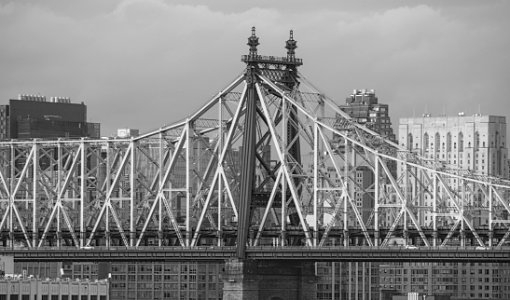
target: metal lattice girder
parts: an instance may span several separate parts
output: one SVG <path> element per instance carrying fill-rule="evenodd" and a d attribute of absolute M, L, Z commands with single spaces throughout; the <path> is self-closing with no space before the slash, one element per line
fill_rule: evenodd
<path fill-rule="evenodd" d="M 101 139 L 10 141 L 0 142 L 0 239 L 4 246 L 47 247 L 125 246 L 129 248 L 151 246 L 199 247 L 203 245 L 235 246 L 242 229 L 243 247 L 268 246 L 345 247 L 359 245 L 390 247 L 395 239 L 424 246 L 475 245 L 502 246 L 510 236 L 510 185 L 507 181 L 462 170 L 407 150 L 369 129 L 355 122 L 332 101 L 314 87 L 296 70 L 293 59 L 252 56 L 246 58 L 249 68 L 188 118 L 131 139 Z M 248 131 L 254 142 L 245 142 Z M 253 164 L 254 169 L 246 171 L 247 164 Z"/>

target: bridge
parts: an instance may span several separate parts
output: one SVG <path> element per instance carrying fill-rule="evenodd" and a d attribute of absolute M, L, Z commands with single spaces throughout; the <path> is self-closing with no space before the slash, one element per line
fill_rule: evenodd
<path fill-rule="evenodd" d="M 287 55 L 283 57 L 258 55 L 258 38 L 254 28 L 248 40 L 249 54 L 241 57 L 246 66 L 244 72 L 189 117 L 154 131 L 128 139 L 103 139 L 13 140 L 0 143 L 0 253 L 15 255 L 16 260 L 121 259 L 236 259 L 242 262 L 246 260 L 366 260 L 371 261 L 400 259 L 431 261 L 450 259 L 484 261 L 508 261 L 508 253 L 504 249 L 510 235 L 510 183 L 505 180 L 457 168 L 403 147 L 374 131 L 354 121 L 297 70 L 304 62 L 294 56 L 297 45 L 292 32 L 286 43 Z M 367 187 L 358 181 L 360 168 L 374 180 Z M 368 199 L 365 204 L 359 201 L 360 195 Z"/>
<path fill-rule="evenodd" d="M 249 260 L 312 262 L 386 262 L 449 262 L 506 263 L 510 262 L 510 248 L 506 247 L 491 249 L 484 249 L 473 247 L 441 247 L 417 248 L 399 247 L 377 248 L 366 246 L 339 247 L 335 246 L 317 247 L 278 247 L 278 248 L 258 246 L 259 247 L 247 247 L 245 258 Z M 125 247 L 98 248 L 83 250 L 72 247 L 64 248 L 4 249 L 1 254 L 12 256 L 18 261 L 38 262 L 65 261 L 125 262 L 138 261 L 202 261 L 207 262 L 216 261 L 221 262 L 236 259 L 236 247 L 229 246 L 221 247 L 204 246 L 187 248 L 183 247 L 161 247 L 155 246 L 136 249 Z"/>

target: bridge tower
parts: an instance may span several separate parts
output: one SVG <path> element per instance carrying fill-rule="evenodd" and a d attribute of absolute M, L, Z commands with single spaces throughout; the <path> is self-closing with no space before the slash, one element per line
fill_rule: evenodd
<path fill-rule="evenodd" d="M 242 61 L 246 63 L 244 78 L 246 83 L 244 123 L 244 133 L 242 143 L 240 170 L 239 215 L 237 237 L 237 258 L 226 262 L 224 286 L 224 300 L 243 299 L 315 299 L 314 263 L 306 262 L 267 262 L 246 260 L 246 247 L 254 237 L 250 228 L 253 216 L 258 208 L 269 206 L 270 199 L 279 198 L 281 212 L 280 233 L 276 243 L 283 246 L 287 243 L 286 230 L 288 216 L 290 225 L 298 226 L 303 216 L 294 210 L 295 204 L 287 205 L 291 192 L 288 184 L 298 187 L 301 164 L 297 111 L 294 106 L 287 106 L 284 100 L 279 103 L 277 120 L 274 125 L 281 124 L 281 139 L 273 145 L 280 154 L 280 162 L 272 165 L 263 153 L 270 147 L 267 134 L 258 134 L 256 129 L 261 127 L 259 123 L 270 123 L 265 112 L 267 104 L 258 85 L 264 84 L 262 77 L 270 78 L 271 83 L 278 86 L 291 96 L 299 85 L 297 67 L 302 65 L 302 60 L 295 57 L 297 43 L 294 39 L 292 30 L 285 46 L 287 53 L 286 57 L 263 56 L 258 55 L 257 48 L 259 41 L 253 26 L 251 35 L 248 39 L 249 54 L 242 56 Z M 270 195 L 271 184 L 279 184 L 275 176 L 282 168 L 293 179 L 289 181 L 283 180 L 279 191 Z M 263 168 L 273 181 L 268 180 L 260 182 L 254 181 L 257 170 Z M 268 124 L 268 131 L 274 131 L 273 125 Z M 293 193 L 299 193 L 301 188 L 294 188 Z M 261 166 L 256 168 L 256 161 Z M 270 132 L 276 136 L 276 132 Z"/>
<path fill-rule="evenodd" d="M 242 57 L 242 61 L 246 63 L 245 78 L 247 87 L 245 95 L 245 108 L 244 133 L 242 145 L 241 160 L 239 216 L 237 244 L 237 258 L 245 258 L 245 252 L 249 237 L 249 229 L 254 208 L 266 205 L 269 198 L 269 180 L 258 183 L 254 181 L 257 160 L 272 178 L 279 168 L 288 168 L 291 174 L 298 174 L 301 163 L 297 114 L 296 108 L 292 106 L 286 107 L 285 102 L 281 102 L 279 109 L 281 115 L 279 120 L 275 125 L 282 121 L 282 138 L 279 145 L 274 145 L 280 148 L 285 163 L 271 166 L 267 156 L 263 157 L 264 152 L 270 145 L 266 141 L 268 135 L 257 135 L 258 123 L 267 121 L 262 114 L 262 100 L 256 86 L 263 83 L 260 76 L 267 76 L 273 82 L 291 95 L 299 85 L 297 71 L 297 67 L 302 65 L 302 60 L 295 58 L 295 50 L 298 44 L 293 38 L 293 30 L 290 31 L 290 39 L 286 41 L 287 57 L 262 56 L 257 54 L 258 39 L 253 26 L 251 35 L 248 39 L 249 54 Z M 285 216 L 285 210 L 290 208 L 283 204 L 288 200 L 285 181 L 278 196 L 282 198 L 282 216 Z M 279 243 L 286 244 L 285 229 L 286 222 L 282 222 L 282 233 Z M 294 219 L 299 217 L 290 213 L 291 225 L 298 225 L 299 221 Z M 296 176 L 292 176 L 294 183 L 298 187 L 299 181 Z"/>

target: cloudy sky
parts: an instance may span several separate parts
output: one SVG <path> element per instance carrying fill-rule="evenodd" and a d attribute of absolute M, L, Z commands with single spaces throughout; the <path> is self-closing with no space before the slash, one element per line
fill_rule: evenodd
<path fill-rule="evenodd" d="M 97 0 L 77 1 L 55 0 L 38 1 L 34 0 L 0 0 L 0 103 L 21 93 L 71 97 L 74 102 L 84 101 L 88 106 L 89 121 L 102 123 L 102 135 L 111 135 L 118 128 L 137 128 L 145 132 L 180 119 L 192 113 L 244 70 L 239 56 L 248 52 L 246 44 L 252 26 L 256 26 L 260 40 L 259 53 L 267 55 L 285 55 L 284 45 L 289 29 L 294 29 L 294 36 L 298 43 L 297 56 L 305 60 L 301 72 L 323 92 L 340 104 L 354 88 L 376 89 L 380 102 L 389 104 L 393 123 L 398 125 L 398 118 L 428 113 L 453 115 L 459 112 L 503 115 L 510 118 L 510 17 L 510 1 L 452 1 L 373 0 L 353 1 L 326 0 L 316 1 L 274 0 L 252 1 L 226 0 L 179 1 L 175 0 Z"/>

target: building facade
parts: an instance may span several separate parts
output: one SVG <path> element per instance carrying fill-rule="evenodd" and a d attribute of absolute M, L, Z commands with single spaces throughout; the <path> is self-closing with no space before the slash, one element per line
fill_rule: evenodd
<path fill-rule="evenodd" d="M 406 118 L 400 119 L 398 141 L 400 145 L 428 160 L 439 162 L 443 168 L 453 170 L 467 170 L 473 174 L 506 178 L 508 173 L 506 138 L 506 118 L 499 116 L 484 116 L 476 114 L 469 117 L 461 113 L 457 116 L 432 117 L 429 113 L 417 118 Z M 380 265 L 380 281 L 381 291 L 400 293 L 415 293 L 448 297 L 452 299 L 510 299 L 508 287 L 510 276 L 508 264 L 448 263 L 389 263 Z M 423 214 L 418 215 L 419 222 L 425 227 L 432 225 L 433 217 L 432 213 L 427 211 Z M 474 227 L 488 225 L 488 217 L 481 213 L 472 217 Z M 431 196 L 424 192 L 419 201 L 420 205 L 429 206 L 433 205 Z M 399 165 L 397 169 L 398 177 L 404 172 L 403 165 Z M 450 184 L 455 185 L 455 178 L 448 180 L 453 180 Z M 451 222 L 443 218 L 440 222 Z M 439 226 L 452 224 L 438 223 Z"/>
<path fill-rule="evenodd" d="M 133 262 L 131 263 L 112 263 L 111 268 L 111 280 L 110 278 L 111 299 L 168 300 L 221 300 L 223 295 L 223 282 L 221 276 L 224 264 L 215 262 Z"/>
<path fill-rule="evenodd" d="M 476 114 L 469 117 L 461 113 L 457 116 L 433 117 L 428 113 L 418 118 L 401 118 L 399 125 L 399 141 L 400 145 L 429 159 L 441 161 L 446 165 L 465 170 L 469 170 L 475 174 L 486 175 L 504 178 L 508 178 L 508 149 L 506 143 L 506 116 L 482 115 Z"/>
<path fill-rule="evenodd" d="M 400 263 L 382 264 L 379 266 L 381 291 L 399 293 L 418 293 L 422 295 L 431 295 L 449 297 L 456 300 L 473 299 L 510 299 L 510 265 L 506 263 L 502 264 L 492 263 L 444 263 Z"/>
<path fill-rule="evenodd" d="M 484 116 L 477 114 L 468 117 L 461 113 L 457 116 L 451 117 L 432 117 L 429 113 L 417 118 L 406 118 L 400 119 L 399 130 L 399 144 L 427 159 L 439 162 L 445 169 L 456 170 L 466 170 L 472 174 L 508 178 L 508 149 L 506 145 L 506 118 L 501 116 Z M 472 218 L 476 227 L 488 225 L 488 215 L 484 212 L 480 212 Z M 431 210 L 417 216 L 420 222 L 426 226 L 431 226 L 433 218 Z M 419 201 L 422 205 L 432 207 L 433 201 L 432 196 L 425 193 Z M 403 165 L 399 165 L 397 172 L 399 176 L 404 172 Z M 455 178 L 449 183 L 455 185 Z M 448 222 L 448 220 L 441 220 L 441 222 Z M 438 224 L 448 226 L 452 224 Z"/>
<path fill-rule="evenodd" d="M 359 263 L 355 262 L 349 263 L 322 263 L 317 263 L 317 274 L 318 282 L 317 287 L 318 299 L 361 299 L 366 300 L 379 299 L 379 263 Z M 389 114 L 389 105 L 379 103 L 374 90 L 355 90 L 345 99 L 345 104 L 339 105 L 340 109 L 346 113 L 356 122 L 365 126 L 390 140 L 395 142 L 395 135 L 391 126 L 391 120 Z M 370 188 L 373 184 L 375 179 L 373 171 L 366 161 L 356 156 L 355 184 L 350 186 L 354 189 L 354 201 L 363 221 L 367 224 L 374 207 L 374 193 Z M 326 172 L 327 180 L 339 185 L 340 181 L 333 168 L 329 167 Z M 337 115 L 336 129 L 349 135 L 350 126 L 345 127 L 341 117 Z M 350 228 L 355 228 L 359 223 L 354 214 L 349 214 L 347 222 Z M 339 151 L 344 151 L 342 138 L 335 138 Z M 395 165 L 389 165 L 390 171 L 396 174 Z M 325 224 L 329 220 L 324 220 Z"/>
<path fill-rule="evenodd" d="M 354 90 L 352 94 L 346 98 L 345 104 L 339 106 L 340 109 L 348 114 L 357 123 L 362 124 L 385 137 L 395 142 L 395 135 L 391 126 L 391 120 L 389 114 L 389 106 L 386 104 L 380 104 L 374 90 L 367 90 L 363 89 L 361 90 Z"/>
<path fill-rule="evenodd" d="M 109 300 L 109 285 L 106 280 L 98 281 L 79 280 L 75 281 L 55 279 L 40 279 L 29 277 L 8 277 L 0 279 L 0 299 L 5 300 L 11 300 L 15 299 L 20 300 Z"/>
<path fill-rule="evenodd" d="M 18 99 L 11 99 L 7 105 L 0 105 L 0 140 L 13 139 L 56 138 L 79 138 L 81 137 L 100 138 L 100 123 L 87 123 L 87 108 L 85 104 L 81 103 L 71 103 L 70 98 L 52 97 L 48 102 L 45 96 L 37 96 L 19 95 Z"/>
<path fill-rule="evenodd" d="M 375 300 L 379 299 L 379 271 L 378 264 L 367 262 L 332 262 L 328 263 L 316 263 L 316 274 L 318 279 L 317 288 L 317 300 L 348 299 L 356 299 Z"/>

